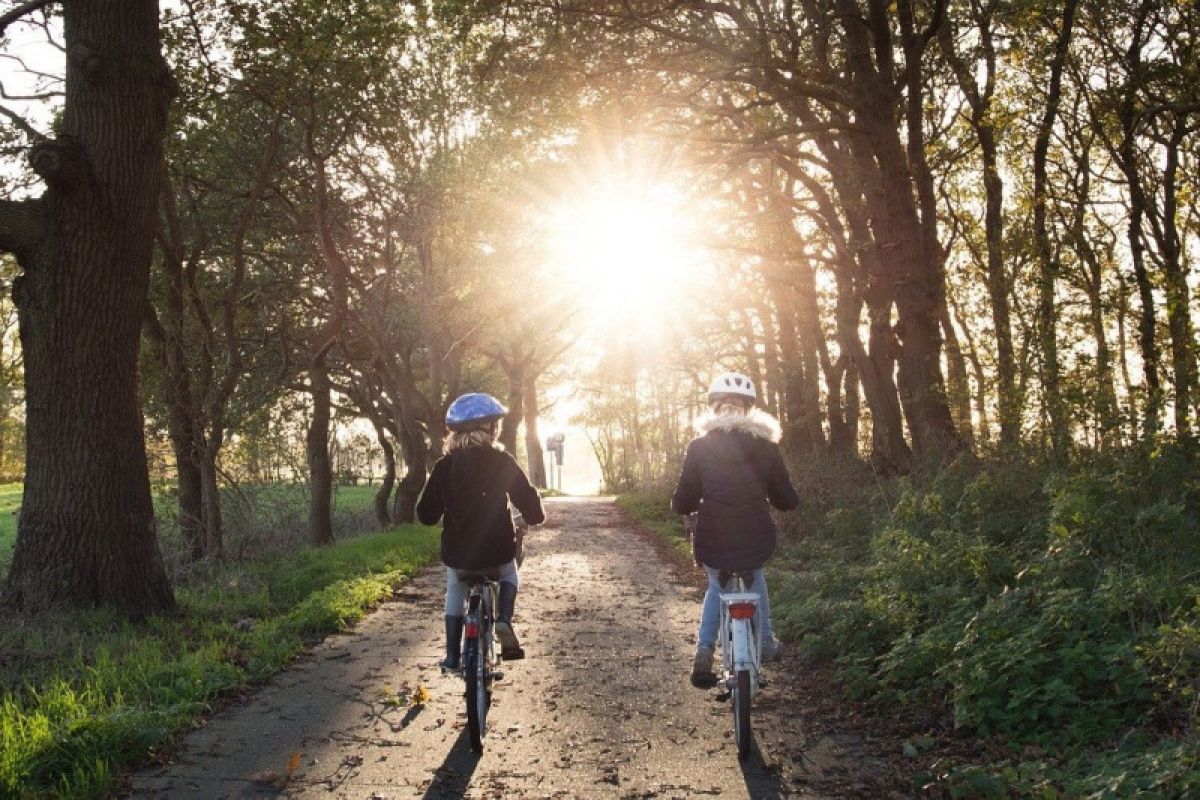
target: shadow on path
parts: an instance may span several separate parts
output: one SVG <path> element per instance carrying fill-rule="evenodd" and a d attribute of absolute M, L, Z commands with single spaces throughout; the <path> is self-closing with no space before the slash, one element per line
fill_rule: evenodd
<path fill-rule="evenodd" d="M 447 798 L 462 798 L 470 784 L 481 757 L 471 749 L 468 730 L 464 726 L 442 763 L 434 772 L 434 776 L 422 797 L 426 800 L 439 800 Z"/>
<path fill-rule="evenodd" d="M 750 797 L 756 800 L 780 800 L 785 797 L 784 790 L 777 771 L 768 767 L 764 760 L 757 738 L 752 736 L 750 752 L 739 763 L 747 790 Z"/>

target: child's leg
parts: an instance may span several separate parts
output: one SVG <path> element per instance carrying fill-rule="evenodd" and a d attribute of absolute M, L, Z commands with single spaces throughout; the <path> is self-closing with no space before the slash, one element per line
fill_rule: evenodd
<path fill-rule="evenodd" d="M 524 652 L 512 626 L 512 621 L 519 584 L 519 576 L 515 560 L 501 566 L 497 570 L 499 585 L 496 631 L 502 647 L 502 658 L 509 660 L 524 658 Z"/>
<path fill-rule="evenodd" d="M 710 567 L 704 566 L 708 577 L 708 584 L 702 605 L 701 616 L 697 637 L 698 647 L 714 650 L 718 636 L 720 620 L 720 598 L 719 571 Z"/>
<path fill-rule="evenodd" d="M 457 669 L 461 656 L 461 641 L 466 601 L 469 589 L 467 585 L 459 579 L 457 570 L 447 567 L 446 574 L 447 578 L 445 602 L 445 616 L 446 656 L 441 665 L 445 669 Z"/>
<path fill-rule="evenodd" d="M 700 622 L 697 637 L 697 648 L 693 660 L 691 679 L 692 685 L 698 688 L 710 688 L 716 684 L 716 676 L 713 671 L 713 663 L 716 641 L 718 636 L 720 611 L 720 589 L 717 570 L 704 566 L 709 580 L 702 605 Z"/>
<path fill-rule="evenodd" d="M 469 588 L 467 584 L 459 579 L 458 570 L 447 566 L 446 576 L 445 615 L 449 617 L 454 616 L 463 616 L 465 612 L 466 601 L 469 593 Z"/>
<path fill-rule="evenodd" d="M 748 591 L 759 594 L 760 623 L 762 627 L 762 638 L 764 642 L 774 639 L 770 613 L 770 608 L 768 592 L 764 569 L 759 568 L 753 572 L 753 581 Z"/>

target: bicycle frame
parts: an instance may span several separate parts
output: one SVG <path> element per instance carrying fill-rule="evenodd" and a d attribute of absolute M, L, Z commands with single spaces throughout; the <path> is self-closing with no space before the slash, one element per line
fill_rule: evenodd
<path fill-rule="evenodd" d="M 733 592 L 721 592 L 720 642 L 722 642 L 723 680 L 726 686 L 732 688 L 731 683 L 739 670 L 748 670 L 750 675 L 752 697 L 759 693 L 759 673 L 761 661 L 761 626 L 759 622 L 759 594 L 746 591 L 741 575 L 735 574 L 731 578 Z"/>
<path fill-rule="evenodd" d="M 761 653 L 760 594 L 745 590 L 745 580 L 741 573 L 734 573 L 723 583 L 720 595 L 722 613 L 720 631 L 724 671 L 722 679 L 732 705 L 734 735 L 739 759 L 746 758 L 751 751 L 752 734 L 750 716 L 751 702 L 761 689 L 759 672 Z M 731 592 L 722 590 L 732 580 Z"/>

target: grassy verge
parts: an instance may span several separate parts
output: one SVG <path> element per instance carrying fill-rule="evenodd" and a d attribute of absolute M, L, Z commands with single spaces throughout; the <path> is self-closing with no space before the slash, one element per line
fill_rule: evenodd
<path fill-rule="evenodd" d="M 682 555 L 683 563 L 690 563 L 692 558 L 691 543 L 684 531 L 682 518 L 670 511 L 670 490 L 666 488 L 658 488 L 626 493 L 618 496 L 616 500 L 617 505 L 636 519 L 641 525 L 655 534 Z"/>
<path fill-rule="evenodd" d="M 236 490 L 226 487 L 222 492 L 226 552 L 234 558 L 291 550 L 295 541 L 302 540 L 307 524 L 308 489 L 302 484 L 266 484 L 243 486 Z M 336 486 L 333 501 L 333 527 L 339 538 L 375 529 L 373 501 L 377 486 Z M 173 574 L 186 560 L 185 550 L 179 535 L 174 490 L 167 488 L 155 492 L 153 497 L 158 523 L 160 545 Z M 0 484 L 0 580 L 7 573 L 15 543 L 17 514 L 22 500 L 22 483 Z"/>
<path fill-rule="evenodd" d="M 177 587 L 180 614 L 135 624 L 103 611 L 8 619 L 0 636 L 0 796 L 103 796 L 112 790 L 121 770 L 149 758 L 154 750 L 207 712 L 213 702 L 265 678 L 290 662 L 308 642 L 354 623 L 374 604 L 389 596 L 394 586 L 437 556 L 438 534 L 435 529 L 407 526 L 387 532 L 361 536 L 321 550 L 307 550 L 266 560 L 216 566 Z"/>
<path fill-rule="evenodd" d="M 15 543 L 16 523 L 16 513 L 20 506 L 22 495 L 22 484 L 18 483 L 0 484 L 0 576 L 6 575 L 11 560 L 12 552 Z"/>

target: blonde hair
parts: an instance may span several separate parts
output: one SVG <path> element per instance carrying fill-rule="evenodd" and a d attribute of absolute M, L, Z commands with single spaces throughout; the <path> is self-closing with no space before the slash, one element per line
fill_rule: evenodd
<path fill-rule="evenodd" d="M 465 431 L 449 431 L 444 440 L 444 450 L 448 452 L 469 447 L 480 446 L 493 446 L 497 435 L 497 427 L 494 423 L 486 428 L 477 428 Z"/>
<path fill-rule="evenodd" d="M 745 402 L 738 400 L 723 399 L 711 405 L 712 412 L 717 416 L 735 414 L 741 416 L 745 416 L 748 412 L 748 407 Z"/>

